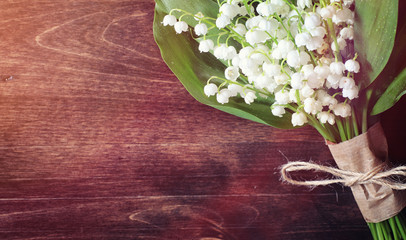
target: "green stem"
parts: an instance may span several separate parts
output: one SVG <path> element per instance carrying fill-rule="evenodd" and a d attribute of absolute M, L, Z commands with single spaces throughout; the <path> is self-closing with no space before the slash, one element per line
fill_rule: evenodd
<path fill-rule="evenodd" d="M 384 239 L 381 227 L 379 224 L 375 224 L 377 231 L 378 239 L 380 240 L 384 240 Z"/>
<path fill-rule="evenodd" d="M 393 217 L 388 220 L 388 221 L 392 231 L 394 238 L 394 240 L 399 240 L 399 235 L 398 231 L 396 227 L 396 224 Z"/>
<path fill-rule="evenodd" d="M 378 240 L 377 232 L 376 227 L 374 223 L 368 223 L 368 225 L 369 227 L 374 240 Z"/>
<path fill-rule="evenodd" d="M 347 139 L 348 140 L 352 138 L 351 129 L 349 121 L 349 120 L 348 116 L 347 118 L 344 118 L 344 120 L 343 124 L 345 128 L 345 131 Z"/>
<path fill-rule="evenodd" d="M 359 135 L 358 125 L 356 116 L 354 108 L 352 108 L 352 120 L 354 132 L 354 135 L 357 136 Z"/>
<path fill-rule="evenodd" d="M 368 107 L 370 99 L 372 94 L 372 90 L 370 89 L 368 89 L 365 94 L 365 104 L 363 109 L 362 110 L 362 133 L 365 133 L 367 131 L 368 127 Z"/>
<path fill-rule="evenodd" d="M 345 132 L 341 119 L 338 116 L 336 119 L 336 123 L 338 128 L 342 143 L 343 142 L 347 140 Z"/>
<path fill-rule="evenodd" d="M 378 224 L 382 224 L 380 225 L 383 226 L 384 231 L 383 232 L 386 240 L 392 240 L 391 231 L 391 230 L 386 220 Z"/>
<path fill-rule="evenodd" d="M 394 217 L 395 221 L 397 225 L 401 235 L 403 239 L 406 239 L 406 235 L 404 227 L 400 220 L 398 215 Z"/>

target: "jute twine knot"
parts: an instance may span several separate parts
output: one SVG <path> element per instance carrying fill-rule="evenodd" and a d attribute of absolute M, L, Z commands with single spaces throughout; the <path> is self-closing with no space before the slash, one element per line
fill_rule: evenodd
<path fill-rule="evenodd" d="M 384 162 L 371 170 L 371 171 L 365 173 L 353 172 L 307 162 L 291 162 L 282 166 L 281 172 L 283 180 L 295 185 L 314 186 L 321 186 L 339 183 L 349 187 L 357 185 L 374 183 L 375 184 L 386 186 L 396 190 L 406 190 L 406 183 L 403 183 L 394 179 L 397 176 L 406 176 L 406 166 L 402 166 L 383 171 L 387 166 L 387 162 Z M 297 171 L 315 171 L 329 173 L 337 178 L 332 179 L 328 179 L 305 181 L 301 181 L 295 180 L 290 177 L 290 173 Z"/>

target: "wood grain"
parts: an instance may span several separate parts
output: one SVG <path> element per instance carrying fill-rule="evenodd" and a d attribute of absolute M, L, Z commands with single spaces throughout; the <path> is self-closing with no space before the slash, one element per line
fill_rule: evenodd
<path fill-rule="evenodd" d="M 12 80 L 0 82 L 0 212 L 0 239 L 7 239 L 283 239 L 369 239 L 369 233 L 349 190 L 339 186 L 321 187 L 313 190 L 287 185 L 279 181 L 278 167 L 288 160 L 311 160 L 328 164 L 334 164 L 322 138 L 311 128 L 287 131 L 272 128 L 228 115 L 198 103 L 186 91 L 162 61 L 153 39 L 152 28 L 154 2 L 150 0 L 111 0 L 107 1 L 57 0 L 30 1 L 26 0 L 9 0 L 0 2 L 0 73 L 3 80 L 12 76 Z M 403 133 L 390 130 L 395 140 Z M 404 156 L 402 150 L 397 150 L 397 156 Z M 393 123 L 389 116 L 385 122 Z"/>

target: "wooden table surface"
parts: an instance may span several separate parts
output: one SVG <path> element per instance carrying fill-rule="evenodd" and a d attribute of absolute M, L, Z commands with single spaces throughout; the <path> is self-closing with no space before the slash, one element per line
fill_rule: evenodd
<path fill-rule="evenodd" d="M 334 165 L 331 156 L 321 137 L 310 127 L 289 131 L 276 129 L 235 117 L 200 104 L 191 97 L 166 66 L 153 39 L 152 28 L 154 4 L 153 0 L 40 0 L 2 0 L 0 5 L 0 159 L 0 239 L 240 239 L 244 240 L 281 239 L 369 239 L 370 235 L 349 189 L 340 186 L 320 187 L 313 190 L 281 183 L 278 167 L 290 160 L 309 160 Z M 399 128 L 406 118 L 405 113 L 396 112 L 396 118 L 384 118 L 385 129 L 392 139 L 391 154 L 399 159 L 405 156 L 405 150 L 398 146 L 404 144 L 406 128 Z M 396 109 L 404 109 L 404 103 Z"/>

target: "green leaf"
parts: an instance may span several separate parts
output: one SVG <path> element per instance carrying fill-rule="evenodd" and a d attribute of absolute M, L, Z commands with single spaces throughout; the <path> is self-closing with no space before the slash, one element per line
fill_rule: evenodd
<path fill-rule="evenodd" d="M 196 0 L 192 1 L 186 0 L 171 0 L 173 1 L 158 0 L 155 9 L 154 28 L 153 26 L 155 40 L 160 48 L 162 57 L 172 71 L 182 83 L 189 93 L 198 101 L 205 104 L 234 115 L 261 123 L 280 128 L 293 128 L 291 121 L 291 113 L 287 113 L 281 118 L 273 116 L 270 109 L 271 101 L 257 101 L 248 106 L 241 98 L 232 98 L 229 103 L 223 105 L 217 102 L 215 97 L 209 97 L 205 96 L 203 89 L 208 79 L 212 76 L 224 76 L 225 65 L 216 59 L 212 54 L 206 53 L 200 53 L 198 50 L 198 43 L 188 34 L 176 34 L 173 28 L 168 26 L 164 27 L 161 23 L 163 18 L 172 7 L 179 7 L 191 13 L 195 13 L 200 11 L 204 14 L 208 14 L 218 11 L 218 7 L 215 2 L 204 0 Z"/>
<path fill-rule="evenodd" d="M 361 66 L 361 71 L 357 76 L 357 80 L 362 83 L 362 88 L 365 88 L 375 80 L 382 71 L 387 63 L 393 49 L 396 31 L 398 12 L 398 0 L 356 0 L 355 5 L 354 42 L 355 51 L 358 53 Z"/>
<path fill-rule="evenodd" d="M 372 114 L 375 115 L 387 110 L 388 109 L 392 107 L 405 93 L 406 95 L 406 67 L 392 82 L 386 90 L 381 96 L 376 103 L 372 111 Z"/>

